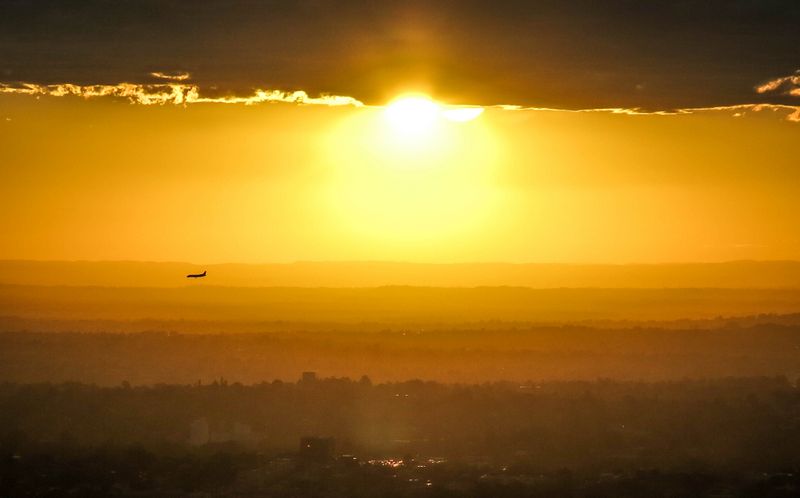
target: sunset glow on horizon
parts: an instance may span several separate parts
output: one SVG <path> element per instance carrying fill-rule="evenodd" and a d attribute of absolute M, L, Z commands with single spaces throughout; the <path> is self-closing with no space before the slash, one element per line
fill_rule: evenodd
<path fill-rule="evenodd" d="M 577 113 L 571 111 L 452 107 L 426 97 L 396 101 L 386 106 L 242 105 L 139 106 L 112 100 L 3 95 L 2 147 L 11 173 L 0 188 L 11 206 L 0 219 L 6 237 L 0 248 L 0 258 L 190 260 L 216 262 L 379 259 L 441 262 L 456 261 L 624 262 L 713 261 L 744 259 L 792 259 L 800 256 L 800 240 L 790 218 L 780 214 L 800 207 L 786 175 L 795 175 L 792 158 L 798 156 L 797 126 L 778 110 L 711 110 L 675 115 L 628 115 L 609 112 Z M 454 120 L 450 112 L 471 112 Z M 50 127 L 38 128 L 45 115 Z M 46 140 L 49 148 L 35 147 Z"/>
<path fill-rule="evenodd" d="M 111 65 L 106 75 L 73 61 L 65 66 L 46 64 L 37 50 L 30 53 L 31 65 L 14 62 L 0 77 L 0 163 L 6 173 L 0 188 L 6 207 L 0 215 L 0 259 L 262 262 L 379 260 L 425 262 L 662 263 L 800 259 L 800 233 L 793 212 L 799 211 L 800 103 L 798 68 L 742 66 L 737 79 L 687 68 L 686 81 L 669 77 L 684 59 L 670 59 L 673 69 L 654 71 L 648 56 L 617 53 L 604 43 L 606 35 L 587 28 L 599 70 L 561 44 L 562 34 L 584 10 L 542 4 L 543 23 L 534 44 L 522 20 L 532 14 L 521 4 L 488 16 L 476 5 L 463 5 L 457 16 L 445 6 L 399 5 L 371 13 L 381 29 L 364 31 L 358 8 L 345 18 L 319 4 L 328 17 L 297 4 L 275 15 L 309 27 L 304 42 L 316 50 L 314 58 L 292 44 L 281 57 L 266 40 L 287 41 L 276 31 L 230 29 L 259 48 L 255 59 L 230 39 L 205 52 L 224 51 L 217 59 L 183 51 L 166 39 L 164 57 L 133 68 Z M 81 44 L 63 49 L 77 58 L 106 46 Z M 492 43 L 483 45 L 464 33 L 484 31 Z M 335 41 L 322 28 L 328 20 L 340 27 Z M 710 54 L 692 49 L 712 69 Z M 684 54 L 679 36 L 669 46 Z M 458 31 L 438 23 L 449 18 Z M 468 18 L 486 20 L 479 29 Z"/>
<path fill-rule="evenodd" d="M 202 0 L 8 0 L 0 3 L 0 483 L 6 496 L 366 498 L 499 497 L 800 497 L 800 2 L 796 0 L 457 0 Z"/>

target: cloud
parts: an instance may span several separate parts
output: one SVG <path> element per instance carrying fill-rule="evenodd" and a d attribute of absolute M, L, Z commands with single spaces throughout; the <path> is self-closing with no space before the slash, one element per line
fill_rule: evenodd
<path fill-rule="evenodd" d="M 775 104 L 762 103 L 758 104 L 746 104 L 689 109 L 682 110 L 683 113 L 710 111 L 732 111 L 734 117 L 743 117 L 748 112 L 761 112 L 768 111 L 785 113 L 785 119 L 792 122 L 800 122 L 800 106 L 787 105 L 783 104 Z"/>
<path fill-rule="evenodd" d="M 364 103 L 354 97 L 323 94 L 313 98 L 303 90 L 290 91 L 259 89 L 247 95 L 203 96 L 198 85 L 185 83 L 192 75 L 184 72 L 175 73 L 153 72 L 151 76 L 167 81 L 155 84 L 121 83 L 113 85 L 81 85 L 69 83 L 47 85 L 34 83 L 0 84 L 0 94 L 13 94 L 60 97 L 73 96 L 87 99 L 105 97 L 125 99 L 135 104 L 150 105 L 230 104 L 251 105 L 265 103 L 289 103 L 303 105 L 343 106 L 364 107 Z M 768 111 L 785 113 L 788 121 L 800 123 L 800 105 L 761 103 L 751 103 L 725 106 L 683 108 L 660 110 L 648 110 L 634 107 L 569 109 L 500 104 L 484 106 L 456 106 L 450 112 L 479 112 L 485 109 L 497 109 L 507 111 L 565 112 L 572 113 L 603 113 L 633 116 L 669 116 L 693 114 L 704 112 L 730 112 L 733 117 L 741 117 L 747 114 Z M 793 96 L 800 96 L 800 72 L 793 75 L 772 80 L 756 87 L 758 93 L 781 91 Z"/>
<path fill-rule="evenodd" d="M 755 113 L 764 111 L 785 112 L 787 121 L 800 122 L 800 106 L 777 104 L 753 103 L 755 104 L 742 104 L 723 106 L 686 108 L 667 110 L 644 110 L 640 108 L 605 108 L 583 109 L 564 109 L 540 107 L 527 107 L 516 105 L 496 105 L 488 107 L 502 110 L 517 111 L 560 112 L 577 113 L 600 113 L 617 114 L 633 116 L 670 116 L 695 114 L 705 112 L 731 112 L 733 117 L 743 117 L 749 112 Z"/>
<path fill-rule="evenodd" d="M 670 115 L 687 114 L 692 109 L 668 110 L 658 110 L 650 111 L 639 108 L 598 108 L 576 109 L 566 109 L 543 107 L 532 107 L 516 105 L 500 104 L 501 105 L 488 106 L 497 109 L 513 111 L 530 111 L 553 112 L 586 113 L 602 113 L 632 115 Z"/>
<path fill-rule="evenodd" d="M 0 72 L 6 80 L 40 83 L 67 82 L 182 82 L 147 75 L 151 71 L 167 68 L 190 71 L 192 83 L 227 90 L 259 88 L 269 81 L 270 88 L 329 89 L 377 105 L 386 97 L 387 83 L 405 84 L 415 80 L 438 92 L 456 88 L 465 102 L 480 104 L 503 102 L 564 108 L 635 107 L 662 109 L 749 102 L 753 85 L 768 76 L 788 74 L 798 61 L 797 47 L 800 4 L 797 0 L 663 0 L 645 3 L 628 0 L 509 0 L 487 1 L 329 0 L 209 0 L 190 2 L 156 0 L 0 1 Z"/>
<path fill-rule="evenodd" d="M 184 105 L 201 103 L 234 104 L 248 105 L 279 102 L 305 105 L 350 106 L 360 107 L 365 105 L 354 97 L 334 95 L 323 95 L 312 97 L 300 90 L 289 92 L 274 90 L 257 89 L 252 94 L 241 96 L 236 95 L 215 97 L 203 97 L 198 86 L 179 82 L 189 78 L 188 72 L 175 75 L 166 75 L 162 73 L 151 73 L 157 77 L 167 79 L 173 82 L 156 84 L 121 83 L 113 85 L 79 85 L 70 83 L 47 85 L 31 83 L 21 83 L 14 85 L 0 83 L 0 94 L 16 94 L 36 96 L 51 96 L 55 97 L 74 96 L 88 99 L 102 97 L 113 97 L 127 99 L 132 103 L 144 105 L 163 105 L 167 104 Z"/>
<path fill-rule="evenodd" d="M 773 79 L 755 87 L 756 92 L 760 94 L 775 93 L 796 97 L 800 97 L 800 69 L 794 73 L 794 74 Z"/>
<path fill-rule="evenodd" d="M 156 78 L 171 81 L 185 81 L 191 78 L 190 73 L 184 72 L 171 73 L 157 72 L 151 72 L 150 75 Z"/>

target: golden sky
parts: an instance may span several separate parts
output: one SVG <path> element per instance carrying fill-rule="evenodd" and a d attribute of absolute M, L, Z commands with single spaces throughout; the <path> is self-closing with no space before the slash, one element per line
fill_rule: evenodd
<path fill-rule="evenodd" d="M 0 259 L 53 259 L 189 261 L 198 263 L 318 260 L 385 260 L 431 262 L 483 261 L 601 263 L 800 259 L 800 124 L 789 119 L 796 109 L 774 106 L 696 110 L 670 115 L 490 107 L 468 121 L 446 119 L 447 107 L 424 101 L 405 122 L 383 106 L 362 106 L 356 100 L 245 104 L 140 105 L 112 97 L 89 99 L 8 92 L 0 95 L 0 162 L 1 166 Z M 298 100 L 290 95 L 260 100 Z"/>
<path fill-rule="evenodd" d="M 438 0 L 351 0 L 237 0 L 192 2 L 83 0 L 79 1 L 0 1 L 0 259 L 182 261 L 199 264 L 328 261 L 632 263 L 800 259 L 800 150 L 799 2 L 791 0 L 728 0 L 636 2 L 629 0 Z M 418 98 L 397 106 L 397 98 L 410 93 Z"/>

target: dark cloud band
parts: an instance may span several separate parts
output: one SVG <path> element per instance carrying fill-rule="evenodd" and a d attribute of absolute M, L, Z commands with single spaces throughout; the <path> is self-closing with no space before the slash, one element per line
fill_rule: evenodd
<path fill-rule="evenodd" d="M 48 85 L 70 82 L 80 85 L 163 82 L 188 71 L 201 88 L 244 95 L 258 88 L 301 88 L 313 95 L 329 92 L 372 104 L 384 103 L 395 92 L 413 87 L 447 100 L 488 105 L 499 102 L 569 109 L 596 108 L 639 108 L 651 110 L 733 105 L 744 102 L 793 105 L 794 97 L 784 92 L 753 93 L 753 83 L 790 74 L 797 68 L 800 39 L 800 2 L 793 0 L 667 0 L 644 2 L 637 0 L 500 0 L 489 2 L 482 0 L 354 0 L 346 1 L 306 0 L 203 0 L 192 2 L 173 0 L 7 0 L 0 3 L 0 80 Z M 145 76 L 165 68 L 176 68 L 176 73 Z"/>

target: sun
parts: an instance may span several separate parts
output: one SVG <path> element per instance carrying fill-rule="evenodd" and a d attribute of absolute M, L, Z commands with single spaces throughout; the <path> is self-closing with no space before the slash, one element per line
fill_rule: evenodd
<path fill-rule="evenodd" d="M 385 119 L 394 135 L 404 139 L 411 139 L 417 141 L 435 136 L 443 122 L 462 123 L 474 120 L 481 115 L 484 109 L 477 106 L 448 106 L 441 104 L 422 94 L 407 94 L 397 98 L 387 105 L 384 112 Z"/>
<path fill-rule="evenodd" d="M 411 252 L 421 257 L 436 253 L 444 242 L 458 244 L 492 224 L 501 199 L 497 178 L 506 158 L 506 152 L 491 125 L 491 114 L 480 120 L 486 108 L 477 105 L 451 104 L 438 101 L 422 93 L 403 93 L 383 106 L 370 106 L 343 119 L 325 136 L 325 146 L 320 149 L 319 161 L 331 175 L 322 195 L 326 216 L 330 216 L 331 233 L 344 237 L 352 237 L 365 247 L 382 247 L 400 254 Z"/>
<path fill-rule="evenodd" d="M 394 131 L 405 136 L 422 136 L 430 134 L 436 127 L 441 114 L 441 106 L 424 95 L 408 95 L 397 98 L 388 105 L 385 110 L 385 117 L 387 122 Z"/>

